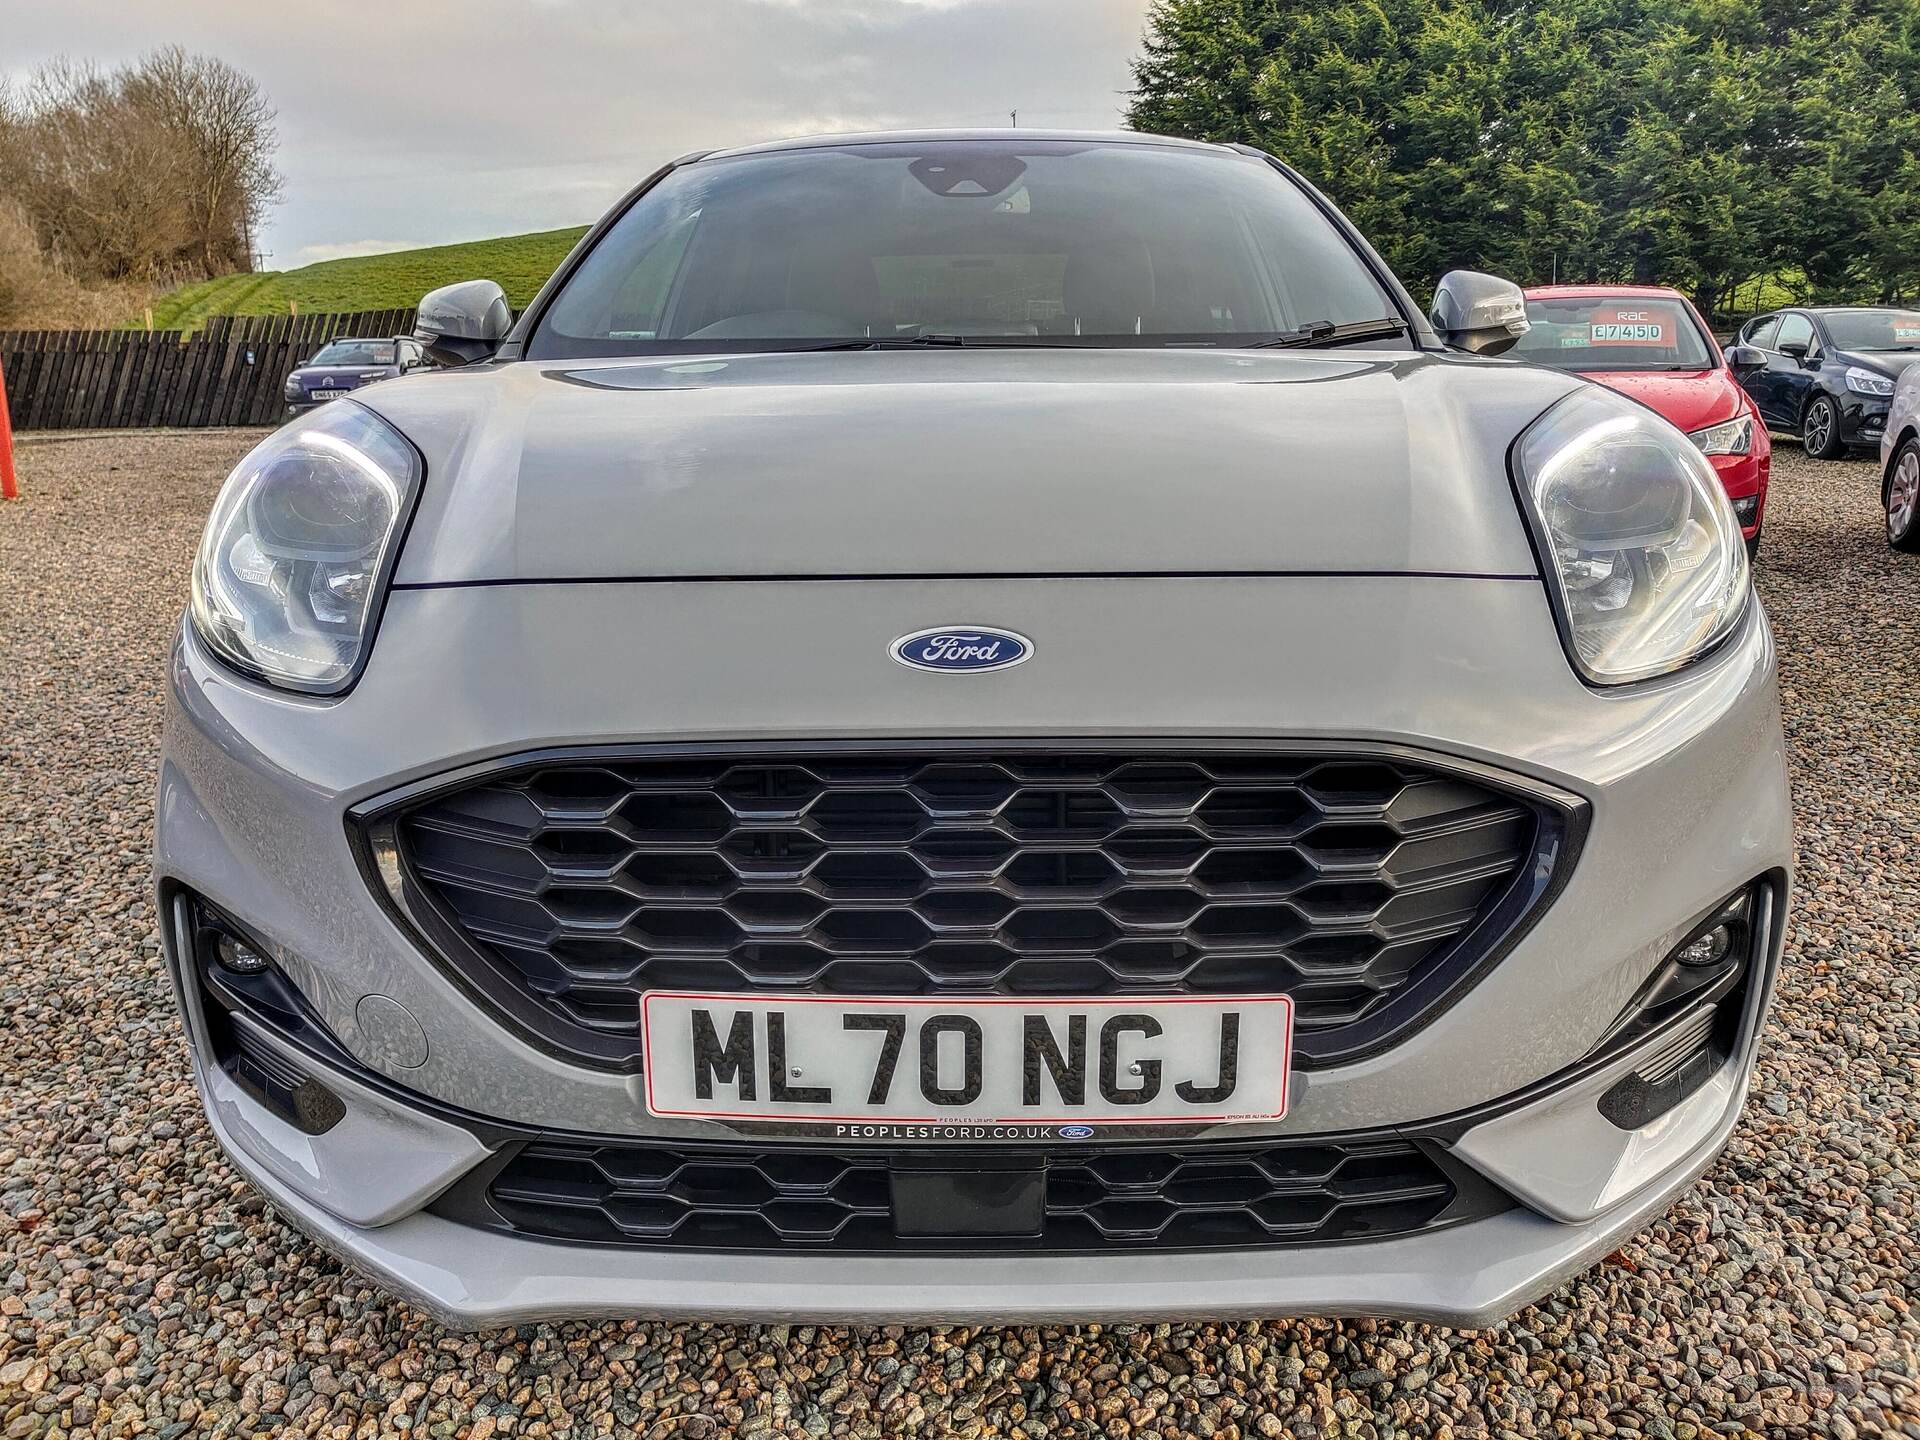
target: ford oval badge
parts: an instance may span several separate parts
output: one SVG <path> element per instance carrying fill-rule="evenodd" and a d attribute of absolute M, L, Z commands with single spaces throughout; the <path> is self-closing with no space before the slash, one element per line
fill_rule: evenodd
<path fill-rule="evenodd" d="M 896 661 L 913 668 L 939 672 L 972 673 L 1004 669 L 1021 663 L 1030 657 L 1034 646 L 1024 636 L 1005 630 L 966 625 L 951 625 L 924 630 L 895 639 L 889 651 Z"/>
<path fill-rule="evenodd" d="M 1078 1140 L 1091 1138 L 1095 1132 L 1093 1126 L 1082 1124 L 1071 1124 L 1060 1127 L 1057 1133 L 1061 1139 Z"/>

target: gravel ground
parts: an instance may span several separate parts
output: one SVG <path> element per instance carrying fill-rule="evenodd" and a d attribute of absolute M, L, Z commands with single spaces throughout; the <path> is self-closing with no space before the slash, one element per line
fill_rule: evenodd
<path fill-rule="evenodd" d="M 190 552 L 217 481 L 251 437 L 232 433 L 25 441 L 19 457 L 27 500 L 0 511 L 0 1132 L 0 1426 L 3 1436 L 257 1433 L 584 1436 L 1070 1435 L 1243 1437 L 1531 1434 L 1920 1436 L 1920 1322 L 1911 1312 L 1920 1224 L 1916 850 L 1920 562 L 1891 555 L 1880 537 L 1873 468 L 1780 454 L 1760 578 L 1780 639 L 1801 831 L 1801 887 L 1771 1034 L 1748 1113 L 1725 1159 L 1656 1226 L 1547 1302 L 1486 1333 L 1371 1322 L 995 1329 L 742 1328 L 692 1325 L 537 1326 L 479 1337 L 452 1334 L 365 1286 L 280 1224 L 223 1163 L 202 1120 L 151 936 L 146 860 L 163 651 L 185 592 Z"/>

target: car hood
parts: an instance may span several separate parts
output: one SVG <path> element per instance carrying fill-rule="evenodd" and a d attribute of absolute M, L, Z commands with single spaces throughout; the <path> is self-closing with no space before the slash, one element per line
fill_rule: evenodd
<path fill-rule="evenodd" d="M 1651 371 L 1589 372 L 1585 377 L 1638 401 L 1684 431 L 1694 431 L 1735 418 L 1746 408 L 1744 393 L 1726 370 L 1713 369 L 1693 371 Z"/>
<path fill-rule="evenodd" d="M 409 437 L 427 462 L 422 498 L 394 577 L 400 585 L 597 578 L 1311 572 L 1537 574 L 1505 464 L 1514 436 L 1577 383 L 1572 377 L 1498 361 L 1372 351 L 1280 353 L 1053 350 L 1007 348 L 502 364 L 400 379 L 367 392 L 365 401 Z"/>
<path fill-rule="evenodd" d="M 1831 358 L 1838 363 L 1858 365 L 1876 370 L 1894 377 L 1900 376 L 1904 370 L 1920 361 L 1920 351 L 1835 350 Z"/>

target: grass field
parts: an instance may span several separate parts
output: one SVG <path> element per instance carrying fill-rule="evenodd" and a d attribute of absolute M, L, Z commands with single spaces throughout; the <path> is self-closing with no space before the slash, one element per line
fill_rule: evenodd
<path fill-rule="evenodd" d="M 411 306 L 426 292 L 445 283 L 485 277 L 500 282 L 515 309 L 525 306 L 585 229 L 574 228 L 328 261 L 289 271 L 229 275 L 182 288 L 160 297 L 153 305 L 154 328 L 193 330 L 215 315 L 285 315 L 296 302 L 302 312 L 341 312 Z M 144 316 L 135 316 L 130 323 L 144 325 Z"/>

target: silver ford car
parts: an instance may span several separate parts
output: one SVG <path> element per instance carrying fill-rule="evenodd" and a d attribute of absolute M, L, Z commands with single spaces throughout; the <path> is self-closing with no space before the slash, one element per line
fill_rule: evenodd
<path fill-rule="evenodd" d="M 445 368 L 375 384 L 280 429 L 237 466 L 211 513 L 172 661 L 155 864 L 167 949 L 210 1122 L 236 1167 L 311 1238 L 451 1324 L 476 1327 L 580 1316 L 995 1321 L 1357 1313 L 1483 1324 L 1545 1293 L 1646 1226 L 1713 1160 L 1739 1116 L 1781 945 L 1792 838 L 1771 641 L 1730 504 L 1697 447 L 1646 408 L 1566 374 L 1495 358 L 1526 326 L 1519 292 L 1486 274 L 1447 275 L 1428 317 L 1325 198 L 1261 152 L 1143 137 L 1017 131 L 831 137 L 686 157 L 649 178 L 596 226 L 517 321 L 487 281 L 426 297 L 420 338 Z"/>

